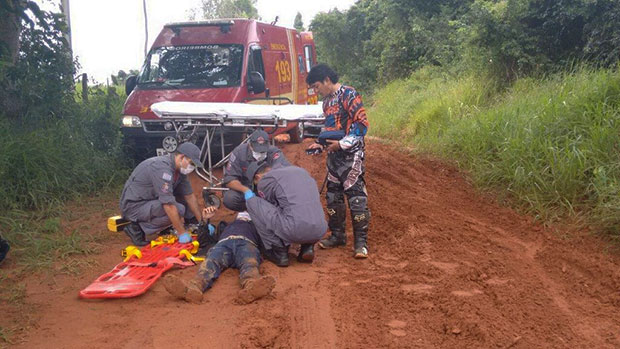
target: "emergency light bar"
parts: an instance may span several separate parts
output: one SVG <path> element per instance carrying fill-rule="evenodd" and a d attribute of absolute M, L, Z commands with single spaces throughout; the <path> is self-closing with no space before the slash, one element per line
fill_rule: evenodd
<path fill-rule="evenodd" d="M 207 21 L 203 21 L 181 22 L 175 22 L 166 24 L 165 27 L 171 28 L 174 27 L 183 27 L 206 26 L 230 26 L 235 24 L 234 20 L 208 20 Z"/>
<path fill-rule="evenodd" d="M 234 20 L 210 20 L 206 21 L 182 22 L 176 22 L 167 24 L 163 27 L 172 29 L 176 36 L 180 34 L 180 29 L 184 27 L 212 26 L 220 27 L 220 31 L 224 33 L 230 32 L 231 26 L 235 24 Z"/>

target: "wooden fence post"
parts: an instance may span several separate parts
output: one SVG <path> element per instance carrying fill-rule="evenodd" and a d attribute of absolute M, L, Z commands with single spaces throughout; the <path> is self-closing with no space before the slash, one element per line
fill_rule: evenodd
<path fill-rule="evenodd" d="M 82 96 L 83 102 L 87 102 L 88 100 L 88 78 L 87 73 L 83 73 L 82 76 Z"/>

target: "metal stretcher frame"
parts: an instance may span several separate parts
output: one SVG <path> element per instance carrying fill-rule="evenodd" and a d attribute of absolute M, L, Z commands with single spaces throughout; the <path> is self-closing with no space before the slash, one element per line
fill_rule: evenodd
<path fill-rule="evenodd" d="M 239 129 L 231 132 L 247 132 L 259 128 L 272 128 L 274 131 L 279 128 L 286 128 L 289 121 L 301 122 L 302 124 L 306 122 L 315 122 L 325 120 L 321 117 L 304 117 L 293 120 L 289 120 L 282 118 L 275 114 L 253 115 L 233 115 L 224 112 L 199 114 L 195 113 L 161 111 L 157 114 L 161 118 L 171 121 L 176 132 L 177 136 L 183 132 L 191 131 L 191 136 L 195 135 L 204 136 L 202 144 L 200 147 L 201 153 L 201 160 L 205 166 L 204 170 L 199 169 L 195 170 L 199 177 L 209 183 L 209 190 L 217 190 L 224 191 L 228 188 L 222 188 L 223 182 L 223 177 L 219 178 L 213 174 L 213 170 L 223 166 L 227 162 L 230 157 L 230 153 L 226 154 L 224 142 L 224 127 L 228 128 Z M 212 143 L 216 134 L 216 129 L 220 129 L 220 152 L 222 159 L 213 165 Z M 249 141 L 249 135 L 240 143 L 240 145 Z"/>
<path fill-rule="evenodd" d="M 231 132 L 247 132 L 252 129 L 269 127 L 274 128 L 287 127 L 287 120 L 281 120 L 276 116 L 262 116 L 244 117 L 224 115 L 214 115 L 196 116 L 194 115 L 190 117 L 168 116 L 163 117 L 172 121 L 175 130 L 177 134 L 191 130 L 192 135 L 204 136 L 202 143 L 199 147 L 201 151 L 201 160 L 205 166 L 204 170 L 200 169 L 195 170 L 199 177 L 208 182 L 211 188 L 217 187 L 221 187 L 223 183 L 223 178 L 218 178 L 213 172 L 213 170 L 223 166 L 230 157 L 230 153 L 226 153 L 223 127 L 239 128 L 239 131 L 228 131 Z M 212 144 L 219 128 L 220 148 L 221 160 L 214 164 L 213 159 Z M 247 135 L 240 144 L 245 143 L 249 141 L 249 135 Z"/>

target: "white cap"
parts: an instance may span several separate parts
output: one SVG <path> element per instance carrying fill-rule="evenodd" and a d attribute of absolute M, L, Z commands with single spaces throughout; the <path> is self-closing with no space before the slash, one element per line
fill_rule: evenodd
<path fill-rule="evenodd" d="M 239 220 L 247 221 L 251 221 L 251 218 L 248 212 L 247 211 L 243 211 L 238 213 L 236 219 Z"/>

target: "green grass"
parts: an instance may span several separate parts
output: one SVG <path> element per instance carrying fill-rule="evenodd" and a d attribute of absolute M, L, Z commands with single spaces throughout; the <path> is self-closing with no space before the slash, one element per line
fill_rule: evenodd
<path fill-rule="evenodd" d="M 470 172 L 476 183 L 483 187 L 496 189 L 510 197 L 519 206 L 547 220 L 568 215 L 584 215 L 598 230 L 612 232 L 618 237 L 617 228 L 620 222 L 620 75 L 617 70 L 594 70 L 582 68 L 573 72 L 551 76 L 544 79 L 521 79 L 506 89 L 485 76 L 433 77 L 418 73 L 407 80 L 394 82 L 376 94 L 373 107 L 369 110 L 371 133 L 413 146 L 419 151 L 430 152 L 454 161 Z"/>
<path fill-rule="evenodd" d="M 67 264 L 66 272 L 73 273 L 79 268 L 72 261 L 73 256 L 96 252 L 96 243 L 90 235 L 76 229 L 64 229 L 61 225 L 61 216 L 66 219 L 65 201 L 91 197 L 97 193 L 116 189 L 128 175 L 120 148 L 120 133 L 118 128 L 124 96 L 93 89 L 88 103 L 69 104 L 65 109 L 67 114 L 57 118 L 36 118 L 12 120 L 0 117 L 0 234 L 11 243 L 11 253 L 17 265 L 27 270 L 41 270 L 64 260 Z"/>
<path fill-rule="evenodd" d="M 99 252 L 99 241 L 92 235 L 76 229 L 66 232 L 60 224 L 59 213 L 49 213 L 42 215 L 17 211 L 10 211 L 8 215 L 0 217 L 3 227 L 4 235 L 11 245 L 11 254 L 17 256 L 16 265 L 24 271 L 32 272 L 51 267 L 57 262 L 65 262 L 71 264 L 74 256 L 86 255 Z M 74 265 L 69 269 L 76 269 Z"/>
<path fill-rule="evenodd" d="M 11 339 L 13 336 L 13 331 L 10 329 L 2 327 L 0 327 L 0 340 L 4 343 L 9 344 L 13 344 L 12 340 Z"/>

